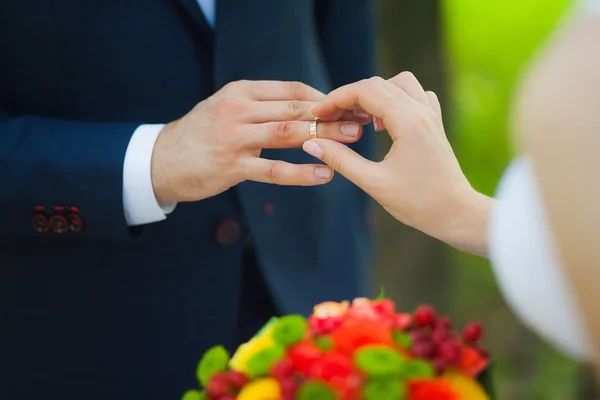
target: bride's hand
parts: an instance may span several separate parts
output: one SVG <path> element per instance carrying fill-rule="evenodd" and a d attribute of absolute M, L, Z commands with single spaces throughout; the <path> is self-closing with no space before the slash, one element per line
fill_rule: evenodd
<path fill-rule="evenodd" d="M 314 139 L 304 143 L 303 150 L 323 161 L 368 193 L 398 220 L 463 250 L 483 255 L 488 251 L 486 243 L 471 243 L 478 236 L 484 237 L 491 201 L 478 193 L 472 188 L 462 171 L 444 132 L 440 104 L 434 92 L 425 92 L 413 74 L 404 71 L 388 81 L 377 77 L 344 86 L 328 94 L 313 110 L 314 115 L 324 121 L 335 121 L 348 111 L 359 107 L 382 122 L 394 142 L 384 160 L 376 162 L 365 159 L 343 144 L 327 139 Z"/>

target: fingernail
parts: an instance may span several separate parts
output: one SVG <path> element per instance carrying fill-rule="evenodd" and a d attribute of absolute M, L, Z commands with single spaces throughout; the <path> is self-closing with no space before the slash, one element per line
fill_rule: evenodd
<path fill-rule="evenodd" d="M 379 118 L 374 117 L 373 120 L 374 130 L 376 131 L 380 131 L 384 129 L 385 129 L 384 126 L 383 121 Z"/>
<path fill-rule="evenodd" d="M 369 119 L 370 115 L 363 110 L 361 109 L 355 109 L 354 111 L 353 109 L 353 114 L 356 118 L 363 119 Z"/>
<path fill-rule="evenodd" d="M 305 141 L 302 147 L 305 152 L 319 159 L 321 158 L 323 153 L 321 147 L 316 143 L 312 141 Z"/>
<path fill-rule="evenodd" d="M 343 135 L 349 137 L 353 138 L 356 137 L 359 131 L 359 127 L 357 124 L 351 123 L 346 123 L 341 126 L 341 131 Z"/>
<path fill-rule="evenodd" d="M 319 178 L 323 179 L 327 179 L 331 178 L 332 174 L 332 172 L 330 168 L 324 167 L 317 167 L 315 170 L 315 175 Z"/>

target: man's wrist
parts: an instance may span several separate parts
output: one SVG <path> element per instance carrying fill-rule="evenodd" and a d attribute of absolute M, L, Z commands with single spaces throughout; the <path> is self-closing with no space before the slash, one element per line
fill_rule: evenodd
<path fill-rule="evenodd" d="M 151 176 L 151 159 L 156 140 L 164 125 L 140 125 L 132 135 L 125 156 L 123 171 L 123 205 L 126 219 L 129 226 L 141 225 L 160 221 L 165 219 L 167 214 L 174 210 L 176 204 L 160 204 L 154 193 Z"/>
<path fill-rule="evenodd" d="M 157 201 L 163 209 L 168 209 L 179 201 L 176 193 L 173 189 L 171 180 L 169 177 L 170 166 L 165 155 L 170 147 L 169 142 L 169 134 L 172 130 L 174 126 L 174 122 L 163 126 L 156 139 L 152 153 L 150 171 L 153 190 Z"/>

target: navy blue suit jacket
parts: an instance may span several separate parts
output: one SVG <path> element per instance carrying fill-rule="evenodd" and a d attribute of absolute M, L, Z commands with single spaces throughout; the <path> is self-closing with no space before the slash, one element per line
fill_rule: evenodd
<path fill-rule="evenodd" d="M 325 187 L 281 187 L 247 182 L 220 195 L 199 202 L 180 204 L 166 221 L 131 229 L 126 226 L 122 201 L 123 157 L 132 132 L 142 123 L 164 123 L 180 117 L 228 82 L 243 79 L 299 80 L 326 92 L 337 86 L 373 75 L 373 24 L 370 0 L 217 0 L 216 32 L 210 31 L 195 0 L 1 0 L 0 5 L 0 399 L 173 399 L 194 385 L 194 368 L 203 351 L 214 343 L 231 343 L 239 294 L 243 228 L 249 229 L 260 265 L 281 311 L 307 313 L 314 303 L 369 294 L 368 269 L 371 251 L 366 212 L 367 200 L 360 190 L 338 175 Z M 72 206 L 84 222 L 61 234 L 61 224 L 39 233 L 31 219 L 42 207 L 48 216 L 66 216 Z M 264 156 L 299 163 L 314 162 L 299 149 L 263 152 Z M 367 157 L 371 152 L 371 135 L 367 134 L 353 147 Z"/>

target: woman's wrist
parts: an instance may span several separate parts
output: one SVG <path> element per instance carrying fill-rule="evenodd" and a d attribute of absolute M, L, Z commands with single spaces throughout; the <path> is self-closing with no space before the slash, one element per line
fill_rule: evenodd
<path fill-rule="evenodd" d="M 477 192 L 472 188 L 458 198 L 454 206 L 449 207 L 449 211 L 448 216 L 442 224 L 438 235 L 436 235 L 438 239 L 459 250 L 483 257 L 488 257 L 488 227 L 495 200 Z"/>

